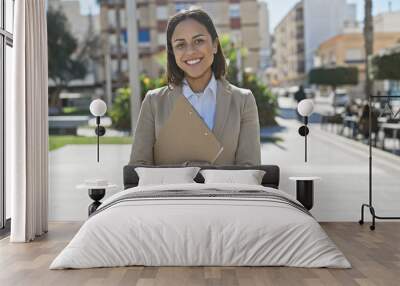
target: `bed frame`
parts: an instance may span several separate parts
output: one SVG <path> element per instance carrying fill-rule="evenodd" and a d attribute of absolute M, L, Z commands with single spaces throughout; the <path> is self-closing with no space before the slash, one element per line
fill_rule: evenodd
<path fill-rule="evenodd" d="M 255 169 L 267 171 L 266 172 L 262 180 L 262 185 L 268 187 L 278 189 L 279 185 L 280 173 L 279 167 L 275 165 L 244 166 L 230 165 L 228 166 L 201 166 L 201 169 L 211 169 L 234 170 Z M 150 167 L 155 168 L 158 166 L 140 165 L 125 165 L 123 171 L 123 175 L 124 189 L 135 187 L 138 185 L 139 177 L 134 169 L 137 167 Z M 204 179 L 200 173 L 194 178 L 197 183 L 204 183 Z M 174 167 L 178 167 L 175 165 L 164 165 L 161 167 Z"/>

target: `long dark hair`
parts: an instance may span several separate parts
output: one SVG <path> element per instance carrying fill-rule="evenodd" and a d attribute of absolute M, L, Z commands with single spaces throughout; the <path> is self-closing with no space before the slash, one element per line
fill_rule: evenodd
<path fill-rule="evenodd" d="M 200 9 L 192 9 L 183 11 L 176 14 L 169 19 L 167 26 L 167 80 L 169 86 L 174 85 L 180 85 L 184 77 L 184 71 L 180 69 L 175 60 L 171 41 L 173 32 L 178 24 L 184 20 L 189 19 L 193 19 L 205 26 L 207 30 L 211 36 L 213 44 L 216 39 L 218 42 L 217 53 L 215 54 L 213 62 L 211 67 L 215 77 L 219 79 L 225 75 L 226 71 L 226 62 L 223 53 L 214 24 L 208 14 L 204 11 Z"/>

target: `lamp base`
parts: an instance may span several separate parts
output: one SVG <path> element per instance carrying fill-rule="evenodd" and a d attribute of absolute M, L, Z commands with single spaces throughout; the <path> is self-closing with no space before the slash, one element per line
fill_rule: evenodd
<path fill-rule="evenodd" d="M 374 207 L 373 208 L 372 204 L 368 204 L 364 203 L 366 204 L 362 204 L 361 209 L 361 219 L 359 220 L 359 224 L 362 225 L 364 224 L 364 208 L 369 208 L 372 218 L 372 225 L 370 225 L 370 230 L 375 230 L 375 221 L 376 219 L 387 220 L 396 220 L 400 219 L 400 217 L 384 217 L 376 215 Z"/>
<path fill-rule="evenodd" d="M 88 213 L 89 217 L 93 212 L 97 211 L 96 210 L 101 204 L 100 200 L 105 196 L 105 193 L 106 189 L 89 189 L 88 192 L 90 198 L 95 201 L 88 207 Z"/>

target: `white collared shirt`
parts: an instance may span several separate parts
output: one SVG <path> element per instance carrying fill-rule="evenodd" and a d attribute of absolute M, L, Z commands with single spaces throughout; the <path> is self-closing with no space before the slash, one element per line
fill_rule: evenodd
<path fill-rule="evenodd" d="M 214 75 L 213 73 L 212 76 L 206 88 L 201 93 L 197 93 L 193 92 L 185 78 L 183 81 L 183 89 L 182 87 L 183 94 L 189 101 L 194 108 L 199 114 L 205 123 L 206 123 L 210 130 L 212 130 L 214 126 L 215 113 L 216 109 L 217 82 Z"/>

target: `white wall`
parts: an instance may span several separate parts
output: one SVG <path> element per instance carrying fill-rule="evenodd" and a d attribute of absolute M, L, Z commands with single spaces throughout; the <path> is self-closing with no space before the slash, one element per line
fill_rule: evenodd
<path fill-rule="evenodd" d="M 374 17 L 374 30 L 377 32 L 399 32 L 400 30 L 400 11 L 395 11 L 393 12 L 387 12 L 379 14 Z"/>
<path fill-rule="evenodd" d="M 268 4 L 265 2 L 260 2 L 258 3 L 259 7 L 259 15 L 260 35 L 260 47 L 262 48 L 269 49 L 271 45 L 270 34 L 269 18 L 269 13 Z"/>
<path fill-rule="evenodd" d="M 350 3 L 352 4 L 347 4 L 346 13 L 346 20 L 350 22 L 356 22 L 357 20 L 357 4 L 355 3 Z"/>
<path fill-rule="evenodd" d="M 269 20 L 269 13 L 268 4 L 265 2 L 258 2 L 259 8 L 259 22 L 260 44 L 260 50 L 259 54 L 260 56 L 260 61 L 259 66 L 263 69 L 269 66 L 271 61 L 270 57 L 271 53 L 271 40 Z M 260 73 L 264 71 L 259 70 Z"/>
<path fill-rule="evenodd" d="M 321 43 L 334 36 L 342 32 L 344 23 L 348 15 L 348 7 L 345 0 L 304 0 L 304 16 L 305 58 L 306 72 L 308 72 L 313 66 L 314 53 Z"/>

